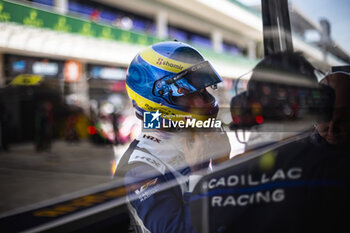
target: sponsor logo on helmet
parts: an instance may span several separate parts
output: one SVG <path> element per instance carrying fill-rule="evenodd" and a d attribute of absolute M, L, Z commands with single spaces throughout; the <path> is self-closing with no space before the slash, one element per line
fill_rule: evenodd
<path fill-rule="evenodd" d="M 156 63 L 156 64 L 161 65 L 162 65 L 162 63 L 164 59 L 162 58 L 158 58 L 157 62 Z"/>
<path fill-rule="evenodd" d="M 163 56 L 155 51 L 151 48 L 151 47 L 141 52 L 140 55 L 143 60 L 152 65 L 170 72 L 177 73 L 193 65 L 194 64 L 184 62 L 177 60 L 175 60 L 169 57 Z"/>
<path fill-rule="evenodd" d="M 162 58 L 158 58 L 157 62 L 156 63 L 156 64 L 161 66 L 165 66 L 176 69 L 181 70 L 185 69 L 184 68 L 181 64 L 176 64 L 172 62 L 167 61 L 169 60 L 165 60 Z"/>

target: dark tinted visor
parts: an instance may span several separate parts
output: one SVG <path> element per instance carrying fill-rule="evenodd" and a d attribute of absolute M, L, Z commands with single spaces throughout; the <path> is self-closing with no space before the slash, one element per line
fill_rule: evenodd
<path fill-rule="evenodd" d="M 194 65 L 184 70 L 172 77 L 166 80 L 165 79 L 165 83 L 169 85 L 173 84 L 180 88 L 184 88 L 190 92 L 201 90 L 205 88 L 216 84 L 222 81 L 221 77 L 215 71 L 208 61 L 204 61 Z"/>

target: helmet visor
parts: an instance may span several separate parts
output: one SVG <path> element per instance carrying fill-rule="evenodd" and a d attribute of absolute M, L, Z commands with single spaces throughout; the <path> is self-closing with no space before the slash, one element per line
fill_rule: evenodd
<path fill-rule="evenodd" d="M 221 77 L 217 73 L 213 68 L 208 61 L 203 61 L 188 68 L 176 74 L 169 76 L 167 76 L 155 82 L 154 91 L 154 95 L 161 96 L 169 100 L 171 96 L 180 96 L 198 91 L 204 89 L 209 86 L 212 86 L 222 81 Z"/>

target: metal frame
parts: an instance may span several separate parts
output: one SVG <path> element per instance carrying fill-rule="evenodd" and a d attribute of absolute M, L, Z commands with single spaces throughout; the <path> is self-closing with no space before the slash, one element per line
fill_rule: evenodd
<path fill-rule="evenodd" d="M 289 12 L 288 5 L 288 0 L 261 0 L 263 25 L 264 54 L 266 56 L 278 52 L 286 51 L 293 52 L 293 45 L 291 29 Z"/>

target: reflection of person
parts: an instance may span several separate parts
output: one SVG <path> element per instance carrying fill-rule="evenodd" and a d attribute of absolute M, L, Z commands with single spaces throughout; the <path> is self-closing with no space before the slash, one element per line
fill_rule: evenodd
<path fill-rule="evenodd" d="M 10 119 L 9 115 L 5 107 L 5 105 L 0 102 L 0 149 L 1 147 L 4 151 L 8 151 L 9 149 L 9 141 L 10 133 L 9 129 Z"/>
<path fill-rule="evenodd" d="M 329 122 L 322 122 L 317 125 L 317 129 L 319 136 L 323 138 L 328 144 L 335 146 L 340 146 L 345 147 L 349 145 L 350 139 L 350 90 L 349 92 L 350 84 L 350 74 L 339 72 L 329 75 L 320 81 L 323 84 L 329 86 L 335 91 L 335 100 L 332 118 Z"/>
<path fill-rule="evenodd" d="M 350 157 L 347 149 L 317 143 L 310 131 L 257 150 L 253 153 L 235 158 L 228 162 L 222 170 L 206 176 L 199 182 L 194 191 L 192 206 L 195 229 L 199 232 L 334 232 L 340 232 L 347 228 L 347 215 L 343 215 L 349 206 L 349 183 L 350 173 L 348 167 Z M 266 64 L 270 60 L 275 61 L 268 65 L 269 69 L 282 71 L 283 66 L 285 73 L 279 77 L 286 77 L 286 73 L 297 75 L 305 74 L 301 63 L 293 69 L 291 60 L 296 57 L 292 54 L 278 54 L 266 58 L 261 62 Z M 344 107 L 349 99 L 341 90 L 335 90 L 336 96 L 335 106 Z M 324 138 L 334 145 L 345 141 L 348 134 L 344 133 L 339 136 L 332 136 L 328 139 L 325 133 L 319 131 Z M 349 89 L 348 82 L 342 81 L 338 78 L 327 77 L 330 86 L 336 88 L 337 84 L 341 84 L 345 91 Z M 349 120 L 344 111 L 340 114 L 335 109 L 332 120 L 337 121 L 339 115 L 344 116 Z M 206 210 L 207 215 L 200 216 L 196 213 Z M 348 123 L 343 122 L 342 128 L 344 131 Z M 301 86 L 302 93 L 306 90 Z"/>
<path fill-rule="evenodd" d="M 254 68 L 247 86 L 247 90 L 232 98 L 231 103 L 231 111 L 233 119 L 232 127 L 246 127 L 250 129 L 250 138 L 246 145 L 246 149 L 253 149 L 260 146 L 264 146 L 284 139 L 288 137 L 292 136 L 308 127 L 311 129 L 313 124 L 313 120 L 307 121 L 305 115 L 310 107 L 306 105 L 316 99 L 313 97 L 314 89 L 318 86 L 317 79 L 314 73 L 315 69 L 304 57 L 297 53 L 279 53 L 264 59 Z"/>
<path fill-rule="evenodd" d="M 167 129 L 160 125 L 159 129 L 145 129 L 132 143 L 121 159 L 116 174 L 122 176 L 125 183 L 129 202 L 128 207 L 134 221 L 131 225 L 143 232 L 193 232 L 188 212 L 188 200 L 190 195 L 189 191 L 194 177 L 190 174 L 196 169 L 208 167 L 208 161 L 198 149 L 211 146 L 210 142 L 215 145 L 214 139 L 206 136 L 201 137 L 198 132 L 184 132 L 174 127 Z M 134 59 L 129 66 L 126 80 L 128 95 L 132 99 L 136 112 L 137 117 L 144 120 L 144 126 L 152 128 L 163 122 L 177 122 L 181 119 L 188 118 L 202 120 L 217 116 L 218 106 L 214 97 L 206 91 L 206 87 L 213 85 L 221 81 L 221 79 L 197 50 L 188 45 L 178 42 L 162 42 L 154 45 L 139 53 Z M 227 140 L 225 133 L 215 134 L 221 136 L 221 141 Z M 198 73 L 203 68 L 211 73 Z M 191 68 L 198 68 L 199 70 L 191 72 Z M 220 147 L 227 154 L 227 148 Z M 195 158 L 198 154 L 202 155 Z"/>
<path fill-rule="evenodd" d="M 37 108 L 36 110 L 35 121 L 36 137 L 35 135 L 36 150 L 39 151 L 46 150 L 50 150 L 53 133 L 53 106 L 51 102 L 45 101 L 47 102 L 41 102 Z"/>

